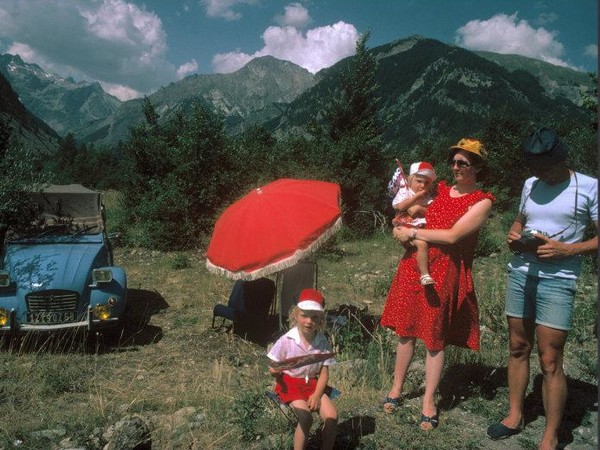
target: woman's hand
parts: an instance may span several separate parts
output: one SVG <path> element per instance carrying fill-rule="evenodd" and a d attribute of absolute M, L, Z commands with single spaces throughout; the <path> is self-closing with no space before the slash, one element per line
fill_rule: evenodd
<path fill-rule="evenodd" d="M 395 227 L 393 230 L 393 234 L 394 238 L 401 242 L 403 244 L 404 244 L 408 243 L 411 239 L 411 235 L 413 228 L 401 227 Z"/>

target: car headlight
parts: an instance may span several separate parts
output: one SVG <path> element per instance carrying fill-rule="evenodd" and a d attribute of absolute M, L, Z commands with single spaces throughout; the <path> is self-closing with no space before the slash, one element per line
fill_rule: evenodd
<path fill-rule="evenodd" d="M 112 271 L 109 269 L 94 269 L 92 272 L 92 279 L 94 283 L 94 284 L 101 283 L 108 283 L 112 281 Z"/>
<path fill-rule="evenodd" d="M 101 305 L 96 305 L 93 309 L 93 313 L 96 318 L 102 320 L 106 320 L 110 318 L 111 314 L 111 306 L 108 304 L 103 304 Z"/>
<path fill-rule="evenodd" d="M 10 276 L 8 271 L 2 270 L 0 272 L 0 287 L 8 287 L 10 284 Z"/>
<path fill-rule="evenodd" d="M 6 326 L 9 320 L 10 314 L 8 310 L 1 308 L 0 309 L 0 326 Z"/>

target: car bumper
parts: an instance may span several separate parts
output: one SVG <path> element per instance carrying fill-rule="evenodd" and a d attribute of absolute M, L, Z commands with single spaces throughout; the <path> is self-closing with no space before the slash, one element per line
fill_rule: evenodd
<path fill-rule="evenodd" d="M 120 317 L 114 317 L 103 320 L 94 319 L 91 309 L 87 312 L 87 318 L 88 319 L 76 322 L 52 324 L 38 324 L 18 323 L 16 317 L 15 310 L 11 311 L 10 317 L 9 326 L 0 327 L 0 333 L 34 332 L 39 331 L 39 332 L 75 329 L 81 329 L 85 328 L 89 331 L 98 330 L 115 326 L 120 322 Z"/>

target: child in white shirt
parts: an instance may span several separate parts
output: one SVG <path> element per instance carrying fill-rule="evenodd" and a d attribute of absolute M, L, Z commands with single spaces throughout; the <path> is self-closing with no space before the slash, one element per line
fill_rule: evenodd
<path fill-rule="evenodd" d="M 330 357 L 324 361 L 291 368 L 279 368 L 269 367 L 269 371 L 276 379 L 275 391 L 281 401 L 291 406 L 299 419 L 294 436 L 294 450 L 303 450 L 306 444 L 306 440 L 312 425 L 312 412 L 318 411 L 324 422 L 322 449 L 332 449 L 335 441 L 337 426 L 337 410 L 328 395 L 332 389 L 327 385 L 329 376 L 329 366 L 335 363 L 335 359 Z M 280 362 L 292 358 L 315 354 L 332 354 L 332 349 L 322 330 L 324 323 L 323 295 L 315 289 L 305 289 L 301 291 L 297 305 L 290 311 L 290 323 L 292 327 L 288 332 L 277 340 L 267 355 L 273 362 Z"/>

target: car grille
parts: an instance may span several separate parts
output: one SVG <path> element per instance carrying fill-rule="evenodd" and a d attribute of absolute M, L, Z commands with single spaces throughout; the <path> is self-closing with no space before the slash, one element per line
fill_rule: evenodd
<path fill-rule="evenodd" d="M 26 299 L 29 311 L 31 312 L 44 311 L 77 311 L 78 293 L 74 291 L 69 291 L 51 290 L 49 291 L 42 291 L 29 294 Z"/>

